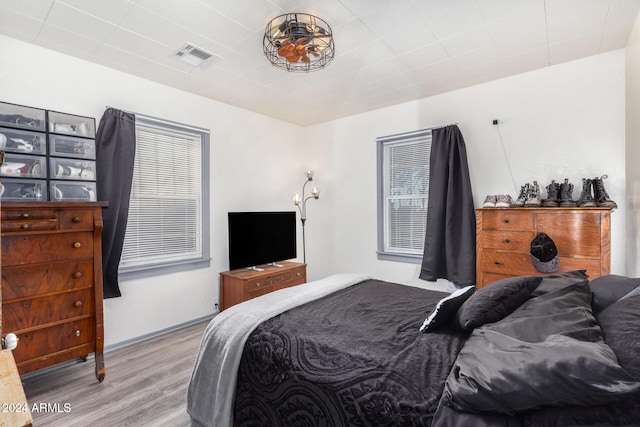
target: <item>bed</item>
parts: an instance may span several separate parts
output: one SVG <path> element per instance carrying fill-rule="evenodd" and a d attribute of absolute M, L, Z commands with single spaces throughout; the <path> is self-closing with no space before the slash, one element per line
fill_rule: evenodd
<path fill-rule="evenodd" d="M 640 280 L 618 276 L 607 276 L 589 281 L 583 270 L 537 277 L 521 277 L 499 281 L 478 291 L 469 287 L 450 294 L 388 282 L 360 275 L 338 275 L 269 294 L 232 307 L 215 317 L 206 329 L 188 388 L 187 408 L 194 426 L 396 426 L 473 427 L 562 426 L 640 426 L 640 295 Z"/>

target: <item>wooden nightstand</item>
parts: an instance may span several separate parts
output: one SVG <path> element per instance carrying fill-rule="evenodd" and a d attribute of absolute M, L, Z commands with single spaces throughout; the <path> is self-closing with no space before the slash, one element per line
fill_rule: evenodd
<path fill-rule="evenodd" d="M 220 273 L 220 299 L 221 305 L 220 309 L 223 310 L 241 302 L 281 289 L 305 283 L 306 281 L 306 264 L 285 261 L 277 263 L 284 266 L 278 267 L 267 265 L 259 266 L 264 271 L 258 271 L 246 269 L 241 269 L 230 271 Z"/>

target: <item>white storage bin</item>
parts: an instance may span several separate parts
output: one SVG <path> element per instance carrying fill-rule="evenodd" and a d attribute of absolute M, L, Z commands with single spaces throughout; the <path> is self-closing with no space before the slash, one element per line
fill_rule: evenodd
<path fill-rule="evenodd" d="M 3 126 L 41 131 L 45 131 L 45 110 L 24 106 L 2 102 L 0 102 L 0 126 Z"/>
<path fill-rule="evenodd" d="M 48 111 L 48 118 L 49 132 L 52 133 L 61 134 L 91 138 L 95 138 L 95 120 L 92 118 L 68 114 L 52 111 Z"/>
<path fill-rule="evenodd" d="M 46 184 L 46 180 L 24 179 L 16 179 L 4 178 L 0 180 L 1 185 L 0 190 L 2 200 L 11 201 L 47 201 Z"/>
<path fill-rule="evenodd" d="M 96 182 L 69 181 L 50 181 L 50 201 L 96 201 Z"/>
<path fill-rule="evenodd" d="M 50 166 L 50 178 L 55 179 L 84 180 L 82 181 L 95 181 L 96 177 L 96 162 L 89 160 L 58 158 L 52 157 L 49 158 Z"/>
<path fill-rule="evenodd" d="M 44 156 L 34 156 L 9 153 L 5 153 L 4 163 L 0 167 L 0 175 L 9 177 L 22 178 L 46 178 L 46 161 Z"/>
<path fill-rule="evenodd" d="M 30 131 L 0 127 L 0 150 L 7 152 L 34 154 L 46 154 L 46 135 L 43 133 L 34 132 Z"/>
<path fill-rule="evenodd" d="M 75 158 L 94 159 L 96 158 L 96 149 L 95 140 L 91 139 L 86 139 L 61 135 L 52 135 L 49 136 L 49 151 L 51 156 L 71 157 Z"/>

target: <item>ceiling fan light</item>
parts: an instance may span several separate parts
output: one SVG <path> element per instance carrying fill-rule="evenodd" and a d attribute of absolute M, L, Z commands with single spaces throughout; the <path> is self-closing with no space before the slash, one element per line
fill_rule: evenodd
<path fill-rule="evenodd" d="M 331 27 L 323 20 L 315 16 L 303 13 L 290 13 L 273 18 L 266 26 L 263 41 L 263 51 L 268 60 L 276 67 L 293 72 L 305 72 L 314 71 L 325 67 L 334 59 L 335 49 Z"/>

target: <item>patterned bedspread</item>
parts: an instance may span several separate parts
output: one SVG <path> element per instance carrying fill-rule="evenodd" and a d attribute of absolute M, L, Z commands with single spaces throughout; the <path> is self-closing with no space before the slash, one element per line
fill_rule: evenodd
<path fill-rule="evenodd" d="M 294 308 L 259 325 L 248 338 L 239 367 L 234 418 L 237 427 L 250 426 L 429 426 L 438 405 L 446 378 L 467 336 L 449 331 L 427 334 L 418 331 L 427 314 L 445 294 L 424 289 L 374 280 L 370 280 L 336 292 L 317 301 Z"/>

